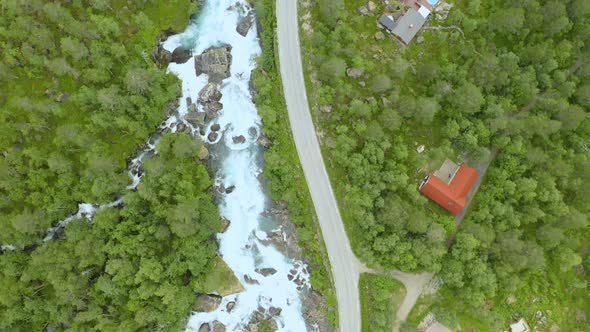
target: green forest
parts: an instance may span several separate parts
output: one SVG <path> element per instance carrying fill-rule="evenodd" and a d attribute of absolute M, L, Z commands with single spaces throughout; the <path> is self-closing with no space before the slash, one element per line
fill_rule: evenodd
<path fill-rule="evenodd" d="M 164 1 L 107 0 L 93 1 L 20 1 L 0 0 L 0 244 L 14 244 L 15 250 L 2 250 L 0 256 L 0 330 L 21 331 L 68 330 L 135 331 L 180 329 L 194 305 L 194 293 L 211 286 L 204 275 L 216 262 L 216 244 L 212 235 L 221 230 L 221 222 L 210 192 L 211 182 L 206 167 L 197 160 L 203 143 L 184 134 L 164 134 L 157 145 L 158 154 L 146 156 L 143 167 L 144 176 L 136 191 L 124 190 L 131 182 L 126 169 L 128 162 L 164 118 L 167 104 L 179 96 L 180 85 L 176 78 L 155 66 L 150 55 L 161 30 L 183 31 L 197 3 L 182 0 Z M 112 202 L 121 197 L 124 203 L 119 207 L 100 209 L 91 221 L 85 218 L 72 221 L 51 241 L 43 241 L 47 229 L 77 211 L 77 204 L 83 202 L 102 204 Z"/>
<path fill-rule="evenodd" d="M 302 5 L 302 37 L 308 89 L 316 123 L 322 130 L 322 143 L 332 181 L 355 253 L 370 266 L 380 268 L 435 272 L 444 282 L 438 306 L 446 311 L 445 322 L 475 331 L 503 329 L 515 313 L 534 321 L 534 311 L 542 309 L 549 322 L 569 331 L 583 331 L 588 327 L 590 266 L 588 221 L 590 214 L 590 115 L 590 2 L 583 0 L 551 1 L 530 0 L 448 1 L 452 6 L 446 18 L 435 11 L 412 44 L 405 46 L 386 33 L 387 38 L 378 38 L 377 19 L 386 11 L 406 10 L 400 2 L 390 1 L 388 7 L 378 0 L 373 12 L 363 16 L 357 8 L 368 2 L 359 0 L 328 0 Z M 445 158 L 470 163 L 493 160 L 463 223 L 457 226 L 451 215 L 418 192 L 419 183 L 429 171 L 437 170 Z M 424 154 L 415 152 L 418 144 L 426 145 Z M 510 295 L 518 300 L 508 305 Z"/>

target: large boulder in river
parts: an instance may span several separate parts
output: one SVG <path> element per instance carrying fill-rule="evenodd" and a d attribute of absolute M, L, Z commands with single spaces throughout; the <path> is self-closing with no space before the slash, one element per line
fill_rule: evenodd
<path fill-rule="evenodd" d="M 208 82 L 199 93 L 198 97 L 198 101 L 203 104 L 209 103 L 213 101 L 218 101 L 221 99 L 222 95 L 221 93 L 218 89 L 216 84 L 211 82 Z"/>
<path fill-rule="evenodd" d="M 248 33 L 253 23 L 253 18 L 250 14 L 240 19 L 236 28 L 236 31 L 241 35 L 245 37 Z"/>
<path fill-rule="evenodd" d="M 213 132 L 213 131 L 209 133 L 207 137 L 210 142 L 215 142 L 217 139 L 219 135 L 217 132 Z"/>
<path fill-rule="evenodd" d="M 246 142 L 246 138 L 242 135 L 238 135 L 240 136 L 236 136 L 232 137 L 232 140 L 234 144 L 242 144 Z"/>
<path fill-rule="evenodd" d="M 211 331 L 210 327 L 208 323 L 203 323 L 199 328 L 198 332 L 209 332 Z"/>
<path fill-rule="evenodd" d="M 211 312 L 217 309 L 217 307 L 221 304 L 222 298 L 219 296 L 211 294 L 197 294 L 195 302 L 194 310 L 198 312 Z"/>
<path fill-rule="evenodd" d="M 212 331 L 213 332 L 226 332 L 226 328 L 225 325 L 220 322 L 216 320 L 213 322 Z"/>
<path fill-rule="evenodd" d="M 190 59 L 192 55 L 192 51 L 188 49 L 182 47 L 178 47 L 172 52 L 171 57 L 171 62 L 181 64 L 186 62 Z"/>
<path fill-rule="evenodd" d="M 188 112 L 184 117 L 185 120 L 195 127 L 204 127 L 206 114 L 203 112 Z"/>
<path fill-rule="evenodd" d="M 230 67 L 232 59 L 231 52 L 232 46 L 227 46 L 207 48 L 202 54 L 195 56 L 195 67 L 196 75 L 198 76 L 204 73 L 209 75 L 209 81 L 212 82 L 219 83 L 224 79 L 230 77 Z"/>

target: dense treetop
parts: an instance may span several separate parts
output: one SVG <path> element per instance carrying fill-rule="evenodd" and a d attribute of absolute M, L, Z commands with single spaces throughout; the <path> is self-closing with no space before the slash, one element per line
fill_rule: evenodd
<path fill-rule="evenodd" d="M 145 175 L 135 191 L 124 190 L 131 181 L 126 171 L 127 161 L 163 119 L 167 103 L 177 98 L 179 87 L 177 80 L 156 67 L 149 57 L 159 31 L 170 27 L 180 32 L 196 5 L 188 1 L 33 1 L 0 1 L 0 173 L 0 244 L 14 244 L 16 249 L 0 251 L 0 330 L 21 331 L 38 331 L 46 329 L 119 331 L 178 330 L 193 307 L 196 292 L 211 291 L 206 284 L 205 274 L 214 264 L 216 245 L 212 235 L 220 230 L 220 218 L 210 196 L 211 179 L 197 157 L 203 143 L 184 134 L 165 134 L 158 140 L 157 153 L 146 156 L 143 168 Z M 79 202 L 108 203 L 123 197 L 123 203 L 120 207 L 100 209 L 92 220 L 84 218 L 72 221 L 52 241 L 42 242 L 46 229 L 76 211 Z"/>
<path fill-rule="evenodd" d="M 572 300 L 577 308 L 589 308 L 588 296 L 574 298 L 567 296 L 588 286 L 590 262 L 585 244 L 589 240 L 588 219 L 590 212 L 590 151 L 587 146 L 590 136 L 590 4 L 583 0 L 559 1 L 454 1 L 448 19 L 439 21 L 435 13 L 419 34 L 425 41 L 402 47 L 389 37 L 382 41 L 374 40 L 376 16 L 360 16 L 355 9 L 365 1 L 323 1 L 314 8 L 313 33 L 307 44 L 312 71 L 320 81 L 312 99 L 321 110 L 330 105 L 332 110 L 318 117 L 326 132 L 326 150 L 345 219 L 357 253 L 370 265 L 439 272 L 453 296 L 478 310 L 476 316 L 492 327 L 505 322 L 491 309 L 490 298 L 500 304 L 510 292 L 547 295 L 547 304 L 566 306 Z M 476 163 L 489 158 L 498 152 L 467 216 L 457 233 L 449 215 L 417 192 L 419 182 L 428 171 L 438 168 L 445 158 Z M 358 80 L 347 77 L 346 68 L 360 68 L 364 73 Z M 415 143 L 426 144 L 426 152 L 418 155 Z M 385 8 L 380 3 L 374 14 L 379 15 Z"/>

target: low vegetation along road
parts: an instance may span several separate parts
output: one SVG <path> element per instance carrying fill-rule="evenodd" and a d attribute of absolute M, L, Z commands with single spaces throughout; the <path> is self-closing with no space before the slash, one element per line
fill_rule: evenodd
<path fill-rule="evenodd" d="M 335 197 L 333 193 L 325 167 L 309 110 L 303 74 L 299 41 L 297 15 L 297 0 L 277 0 L 277 16 L 280 68 L 289 117 L 295 142 L 323 234 L 331 265 L 336 290 L 338 305 L 340 330 L 349 332 L 360 331 L 360 306 L 358 286 L 359 275 L 363 266 L 353 253 L 343 226 Z"/>

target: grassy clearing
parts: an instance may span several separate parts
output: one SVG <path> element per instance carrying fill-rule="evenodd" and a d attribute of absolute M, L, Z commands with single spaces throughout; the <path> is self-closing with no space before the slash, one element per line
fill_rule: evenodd
<path fill-rule="evenodd" d="M 212 264 L 212 268 L 206 275 L 205 279 L 200 287 L 200 293 L 216 293 L 221 296 L 225 296 L 243 291 L 243 287 L 233 272 L 221 257 L 217 256 Z"/>
<path fill-rule="evenodd" d="M 406 293 L 405 289 L 401 283 L 391 277 L 387 276 L 364 273 L 360 275 L 359 283 L 359 287 L 361 306 L 362 332 L 368 332 L 391 331 L 396 319 L 397 310 Z"/>

